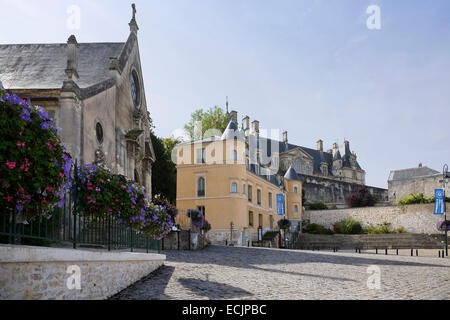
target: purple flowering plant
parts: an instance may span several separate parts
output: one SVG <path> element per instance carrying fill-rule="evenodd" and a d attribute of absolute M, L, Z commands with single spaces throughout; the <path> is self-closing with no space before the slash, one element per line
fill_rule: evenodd
<path fill-rule="evenodd" d="M 77 168 L 77 173 L 74 177 L 75 185 L 77 189 L 77 204 L 82 211 L 98 217 L 103 217 L 110 215 L 127 228 L 146 235 L 153 238 L 160 239 L 170 232 L 174 224 L 174 217 L 177 209 L 159 201 L 152 203 L 148 201 L 145 188 L 132 181 L 128 181 L 124 176 L 111 174 L 108 170 L 95 165 L 82 165 Z"/>
<path fill-rule="evenodd" d="M 189 217 L 191 219 L 192 223 L 192 225 L 198 228 L 202 228 L 204 224 L 204 217 L 201 211 L 196 209 L 190 209 L 188 210 L 187 211 L 187 217 Z"/>
<path fill-rule="evenodd" d="M 16 210 L 21 214 L 23 219 L 27 221 L 50 216 L 57 205 L 62 206 L 64 193 L 72 186 L 69 177 L 72 164 L 72 159 L 61 143 L 56 126 L 45 110 L 41 107 L 32 105 L 29 101 L 24 100 L 15 94 L 9 94 L 0 88 L 0 207 L 9 210 Z"/>

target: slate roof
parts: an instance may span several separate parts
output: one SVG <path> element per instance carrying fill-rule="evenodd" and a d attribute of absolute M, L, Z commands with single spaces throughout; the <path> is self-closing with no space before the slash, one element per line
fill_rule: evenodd
<path fill-rule="evenodd" d="M 408 168 L 410 169 L 397 170 L 391 171 L 389 178 L 389 181 L 395 181 L 406 180 L 425 177 L 433 176 L 439 174 L 440 174 L 440 172 L 436 170 L 429 168 L 425 166 L 426 167 Z"/>
<path fill-rule="evenodd" d="M 65 72 L 67 65 L 67 43 L 62 44 L 18 44 L 0 45 L 0 79 L 6 89 L 57 89 L 62 87 L 63 81 L 67 79 Z M 80 43 L 78 50 L 78 70 L 79 78 L 76 82 L 80 88 L 86 88 L 111 78 L 109 67 L 110 65 L 110 57 L 119 57 L 126 43 Z"/>
<path fill-rule="evenodd" d="M 238 129 L 237 125 L 235 124 L 233 120 L 231 120 L 228 125 L 226 129 L 225 129 L 221 138 L 223 140 L 234 140 L 232 139 L 239 140 L 243 140 L 243 138 L 241 135 L 242 132 Z"/>
<path fill-rule="evenodd" d="M 290 180 L 299 180 L 298 174 L 297 173 L 291 165 L 284 176 L 285 179 Z"/>

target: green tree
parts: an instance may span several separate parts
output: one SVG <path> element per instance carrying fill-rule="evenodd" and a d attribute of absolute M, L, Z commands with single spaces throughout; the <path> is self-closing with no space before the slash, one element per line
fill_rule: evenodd
<path fill-rule="evenodd" d="M 157 196 L 166 200 L 171 204 L 175 204 L 176 200 L 176 180 L 177 178 L 176 165 L 172 160 L 171 153 L 176 144 L 180 141 L 173 138 L 159 138 L 151 131 L 151 140 L 155 152 L 156 160 L 152 167 L 152 195 Z"/>
<path fill-rule="evenodd" d="M 199 109 L 195 111 L 191 114 L 191 120 L 184 126 L 184 130 L 191 140 L 197 140 L 215 134 L 222 133 L 226 128 L 229 122 L 229 117 L 225 111 L 221 108 L 216 106 L 205 111 L 203 109 Z M 201 124 L 201 131 L 199 126 L 197 124 L 199 121 Z M 213 131 L 217 130 L 217 132 Z"/>

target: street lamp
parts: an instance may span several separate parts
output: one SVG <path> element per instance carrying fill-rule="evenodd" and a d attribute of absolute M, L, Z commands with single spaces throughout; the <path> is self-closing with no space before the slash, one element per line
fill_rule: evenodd
<path fill-rule="evenodd" d="M 230 222 L 230 246 L 233 246 L 233 241 L 232 236 L 233 238 L 233 232 L 234 222 Z"/>
<path fill-rule="evenodd" d="M 442 179 L 443 187 L 444 207 L 444 217 L 445 223 L 444 221 L 445 229 L 445 242 L 446 256 L 448 256 L 448 234 L 447 221 L 446 202 L 446 194 L 445 192 L 446 188 L 446 184 L 448 183 L 450 176 L 449 172 L 448 171 L 448 166 L 446 163 L 443 168 L 443 181 Z"/>

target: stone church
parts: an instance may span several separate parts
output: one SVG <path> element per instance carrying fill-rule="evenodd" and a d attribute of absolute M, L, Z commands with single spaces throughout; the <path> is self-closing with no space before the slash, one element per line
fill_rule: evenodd
<path fill-rule="evenodd" d="M 145 187 L 150 197 L 152 167 L 155 157 L 150 137 L 151 121 L 146 101 L 137 35 L 139 29 L 135 18 L 136 10 L 133 4 L 133 15 L 129 24 L 130 34 L 126 42 L 112 43 L 79 43 L 73 34 L 64 44 L 16 44 L 0 45 L 0 80 L 6 90 L 17 93 L 22 98 L 30 98 L 32 103 L 44 107 L 53 118 L 57 126 L 61 128 L 61 138 L 69 153 L 80 163 L 96 163 L 107 167 L 114 173 L 124 175 L 129 179 L 138 182 Z"/>

